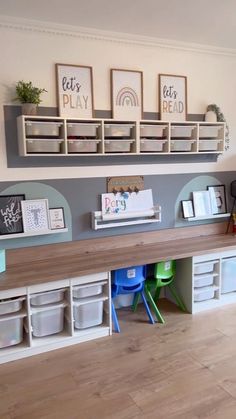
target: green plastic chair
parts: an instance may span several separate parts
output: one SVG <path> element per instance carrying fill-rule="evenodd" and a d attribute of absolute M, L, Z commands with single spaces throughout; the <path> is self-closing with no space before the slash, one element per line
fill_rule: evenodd
<path fill-rule="evenodd" d="M 177 293 L 173 284 L 175 274 L 176 270 L 176 262 L 172 260 L 168 261 L 164 261 L 156 263 L 154 267 L 154 274 L 152 278 L 147 278 L 145 281 L 145 292 L 152 308 L 157 318 L 161 323 L 165 323 L 165 321 L 159 310 L 157 306 L 157 302 L 159 298 L 162 287 L 168 287 L 177 305 L 182 311 L 187 312 L 186 308 L 183 302 Z M 139 293 L 134 297 L 133 306 L 133 310 L 136 311 L 139 299 Z"/>

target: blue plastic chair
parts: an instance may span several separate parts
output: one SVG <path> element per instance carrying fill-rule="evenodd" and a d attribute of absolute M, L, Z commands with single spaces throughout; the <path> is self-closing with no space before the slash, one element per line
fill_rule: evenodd
<path fill-rule="evenodd" d="M 112 297 L 112 317 L 115 331 L 119 333 L 120 332 L 120 328 L 113 300 L 117 296 L 123 294 L 127 294 L 134 293 L 136 297 L 136 295 L 141 295 L 150 323 L 154 324 L 155 322 L 152 315 L 147 302 L 144 291 L 145 271 L 145 266 L 131 266 L 133 267 L 124 268 L 112 271 L 112 285 L 111 289 Z"/>

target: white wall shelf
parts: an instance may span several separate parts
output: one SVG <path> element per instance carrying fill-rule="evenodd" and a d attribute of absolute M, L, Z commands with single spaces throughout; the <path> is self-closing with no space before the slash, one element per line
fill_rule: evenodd
<path fill-rule="evenodd" d="M 187 218 L 186 220 L 190 222 L 204 220 L 212 219 L 225 218 L 230 217 L 231 214 L 229 213 L 225 213 L 223 214 L 218 214 L 205 216 L 191 217 Z"/>
<path fill-rule="evenodd" d="M 43 235 L 56 234 L 68 232 L 68 228 L 61 228 L 63 229 L 48 230 L 44 230 L 36 232 L 27 232 L 11 234 L 4 235 L 0 235 L 0 240 L 6 240 L 19 238 L 28 237 L 39 236 Z"/>
<path fill-rule="evenodd" d="M 219 122 L 212 123 L 187 121 L 181 122 L 171 122 L 151 120 L 135 121 L 119 121 L 111 119 L 78 119 L 55 117 L 21 115 L 17 119 L 19 154 L 23 156 L 94 156 L 117 155 L 139 155 L 204 154 L 222 154 L 224 150 L 225 138 L 225 123 Z"/>

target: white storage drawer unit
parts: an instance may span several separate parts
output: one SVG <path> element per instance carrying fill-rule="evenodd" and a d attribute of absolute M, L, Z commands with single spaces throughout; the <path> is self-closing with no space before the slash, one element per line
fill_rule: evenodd
<path fill-rule="evenodd" d="M 74 300 L 73 303 L 74 326 L 77 329 L 83 329 L 100 325 L 103 321 L 103 307 L 105 299 L 95 300 L 88 299 L 87 302 L 79 300 Z"/>
<path fill-rule="evenodd" d="M 26 121 L 25 124 L 26 137 L 58 137 L 60 132 L 60 128 L 63 124 L 62 122 L 44 121 Z"/>
<path fill-rule="evenodd" d="M 61 149 L 61 145 L 63 142 L 62 140 L 52 139 L 53 140 L 45 139 L 30 139 L 26 140 L 26 148 L 28 153 L 60 153 Z"/>
<path fill-rule="evenodd" d="M 180 140 L 176 139 L 178 140 L 171 140 L 171 149 L 172 153 L 174 151 L 193 151 L 193 144 L 196 142 L 193 140 Z"/>
<path fill-rule="evenodd" d="M 140 137 L 153 138 L 161 138 L 165 136 L 166 136 L 166 132 L 167 126 L 165 125 L 150 125 L 146 124 L 148 125 L 140 125 Z"/>
<path fill-rule="evenodd" d="M 192 136 L 193 131 L 195 127 L 196 126 L 188 126 L 182 125 L 184 126 L 172 126 L 171 129 L 171 137 L 174 138 L 191 138 Z"/>
<path fill-rule="evenodd" d="M 167 141 L 168 140 L 163 140 L 145 139 L 141 139 L 140 142 L 140 151 L 143 152 L 159 152 L 163 151 L 163 148 Z"/>
<path fill-rule="evenodd" d="M 11 346 L 16 345 L 22 342 L 23 340 L 23 319 L 24 315 L 8 315 L 4 316 L 0 316 L 0 348 L 5 348 Z"/>
<path fill-rule="evenodd" d="M 220 140 L 216 140 L 210 139 L 208 140 L 199 140 L 199 151 L 216 151 L 218 150 L 220 146 L 222 141 Z"/>
<path fill-rule="evenodd" d="M 127 152 L 127 153 L 131 151 L 131 146 L 134 142 L 134 140 L 119 140 L 109 139 L 111 140 L 106 140 L 104 141 L 105 145 L 105 152 L 118 152 L 123 153 Z"/>
<path fill-rule="evenodd" d="M 20 311 L 22 307 L 22 304 L 25 299 L 24 297 L 19 297 L 21 298 L 2 300 L 4 301 L 0 301 L 0 315 L 2 315 L 6 314 Z"/>
<path fill-rule="evenodd" d="M 213 273 L 209 273 L 211 274 L 195 275 L 194 278 L 194 287 L 196 287 L 196 288 L 208 286 L 213 284 L 214 280 L 214 276 Z"/>
<path fill-rule="evenodd" d="M 201 262 L 194 265 L 194 274 L 198 275 L 199 274 L 209 273 L 214 271 L 215 265 L 219 262 L 217 261 L 208 261 L 206 262 Z"/>
<path fill-rule="evenodd" d="M 204 126 L 200 126 L 199 129 L 199 137 L 202 138 L 217 138 L 218 136 L 219 130 L 222 129 L 222 126 L 210 126 L 206 125 Z"/>
<path fill-rule="evenodd" d="M 42 307 L 34 308 L 32 312 L 31 318 L 32 330 L 32 335 L 36 337 L 40 337 L 47 336 L 59 333 L 63 330 L 64 326 L 64 309 L 67 304 L 61 303 L 53 305 L 49 305 Z"/>
<path fill-rule="evenodd" d="M 30 301 L 30 302 L 32 306 L 40 306 L 55 303 L 63 301 L 64 295 L 64 289 L 60 289 L 62 290 L 57 290 L 49 291 L 41 293 L 37 293 L 37 294 L 31 296 Z"/>
<path fill-rule="evenodd" d="M 96 153 L 97 151 L 98 145 L 100 142 L 100 140 L 89 140 L 83 139 L 81 140 L 68 140 L 68 153 Z"/>
<path fill-rule="evenodd" d="M 108 282 L 104 281 L 102 282 L 94 283 L 86 285 L 82 285 L 73 287 L 73 291 L 72 292 L 73 298 L 79 299 L 88 297 L 95 296 L 102 294 L 103 289 L 103 285 L 104 285 Z"/>
<path fill-rule="evenodd" d="M 132 129 L 134 126 L 134 124 L 105 124 L 104 128 L 104 132 L 105 138 L 114 137 L 131 138 Z"/>
<path fill-rule="evenodd" d="M 77 137 L 96 138 L 97 136 L 97 130 L 99 126 L 99 124 L 95 123 L 67 123 L 67 137 Z"/>
<path fill-rule="evenodd" d="M 222 272 L 221 289 L 221 293 L 226 293 L 236 291 L 236 258 L 230 258 L 228 259 L 223 259 L 222 262 Z"/>
<path fill-rule="evenodd" d="M 194 291 L 194 300 L 195 302 L 199 302 L 207 300 L 213 299 L 215 294 L 215 287 L 213 286 L 205 286 L 207 287 L 195 288 Z"/>

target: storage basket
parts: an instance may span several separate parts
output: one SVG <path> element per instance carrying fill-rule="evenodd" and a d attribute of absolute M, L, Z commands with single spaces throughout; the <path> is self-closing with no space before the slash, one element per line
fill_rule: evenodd
<path fill-rule="evenodd" d="M 37 337 L 41 337 L 55 334 L 59 333 L 63 330 L 64 326 L 64 310 L 65 304 L 64 303 L 60 304 L 54 305 L 49 305 L 46 307 L 34 309 L 31 316 L 32 332 L 33 336 Z"/>
<path fill-rule="evenodd" d="M 111 139 L 109 140 L 105 140 L 105 152 L 118 152 L 123 153 L 132 151 L 131 150 L 131 144 L 135 141 L 133 140 L 117 140 Z"/>
<path fill-rule="evenodd" d="M 84 139 L 80 140 L 68 140 L 68 152 L 71 153 L 95 153 L 97 152 L 98 142 L 99 144 L 100 140 L 87 140 Z"/>
<path fill-rule="evenodd" d="M 60 128 L 63 124 L 62 122 L 55 122 L 47 121 L 49 122 L 37 121 L 27 121 L 26 120 L 25 125 L 26 136 L 31 137 L 57 137 L 59 136 Z"/>
<path fill-rule="evenodd" d="M 171 149 L 172 153 L 174 151 L 192 151 L 192 147 L 194 143 L 194 140 L 171 140 Z"/>
<path fill-rule="evenodd" d="M 222 261 L 222 274 L 221 289 L 221 293 L 226 293 L 236 291 L 236 259 L 227 259 Z"/>
<path fill-rule="evenodd" d="M 11 346 L 16 345 L 22 342 L 23 338 L 23 315 L 21 316 L 14 316 L 10 315 L 12 316 L 1 316 L 0 319 L 0 348 L 2 348 Z"/>
<path fill-rule="evenodd" d="M 217 138 L 218 136 L 219 130 L 223 127 L 221 126 L 211 126 L 205 125 L 207 126 L 200 126 L 199 129 L 199 137 L 204 138 Z"/>
<path fill-rule="evenodd" d="M 214 261 L 208 261 L 210 262 L 205 262 L 197 264 L 194 265 L 194 274 L 202 274 L 212 272 L 214 271 L 214 266 L 216 262 Z"/>
<path fill-rule="evenodd" d="M 145 139 L 141 139 L 140 142 L 140 151 L 143 152 L 159 152 L 163 151 L 164 144 L 165 144 L 167 140 L 157 140 Z"/>
<path fill-rule="evenodd" d="M 22 304 L 25 298 L 23 297 L 22 297 L 15 299 L 11 299 L 0 301 L 0 315 L 4 315 L 4 314 L 16 312 L 21 310 L 22 306 Z"/>
<path fill-rule="evenodd" d="M 176 138 L 191 138 L 193 130 L 196 127 L 192 126 L 172 126 L 171 129 L 171 137 Z"/>
<path fill-rule="evenodd" d="M 83 137 L 96 138 L 97 136 L 97 129 L 99 126 L 99 124 L 73 123 L 68 123 L 67 126 L 67 137 Z"/>
<path fill-rule="evenodd" d="M 130 138 L 131 134 L 131 130 L 134 125 L 128 124 L 110 124 L 112 125 L 105 124 L 104 129 L 104 134 L 106 138 L 109 137 L 121 137 Z"/>
<path fill-rule="evenodd" d="M 30 302 L 32 306 L 40 306 L 55 303 L 63 301 L 64 297 L 64 294 L 65 290 L 63 289 L 59 290 L 56 290 L 39 293 L 35 294 L 30 297 Z"/>
<path fill-rule="evenodd" d="M 213 272 L 212 274 L 204 275 L 195 275 L 194 278 L 194 287 L 199 288 L 199 287 L 203 287 L 212 285 L 214 281 L 214 277 Z"/>
<path fill-rule="evenodd" d="M 147 137 L 154 138 L 163 137 L 166 135 L 165 132 L 167 126 L 163 125 L 140 125 L 140 137 L 144 137 L 149 138 Z"/>
<path fill-rule="evenodd" d="M 27 153 L 60 153 L 61 149 L 61 143 L 64 141 L 53 139 L 55 140 L 43 139 L 39 139 L 41 140 L 36 139 L 26 140 L 26 145 Z"/>
<path fill-rule="evenodd" d="M 220 143 L 221 143 L 221 140 L 216 140 L 211 139 L 207 140 L 199 140 L 199 151 L 217 151 Z"/>
<path fill-rule="evenodd" d="M 72 290 L 73 298 L 77 299 L 84 298 L 92 296 L 100 295 L 101 294 L 103 289 L 103 285 L 107 283 L 105 282 L 100 282 L 102 283 L 97 283 L 93 284 L 78 286 L 73 287 L 73 292 Z"/>
<path fill-rule="evenodd" d="M 73 300 L 73 304 L 74 326 L 77 329 L 83 329 L 95 326 L 102 324 L 103 320 L 103 307 L 104 301 L 102 300 L 94 301 L 90 301 L 82 305 L 80 301 Z"/>
<path fill-rule="evenodd" d="M 194 289 L 194 300 L 195 302 L 199 302 L 212 299 L 213 297 L 214 299 L 215 290 L 214 286 L 210 286 L 208 287 L 203 287 Z"/>

